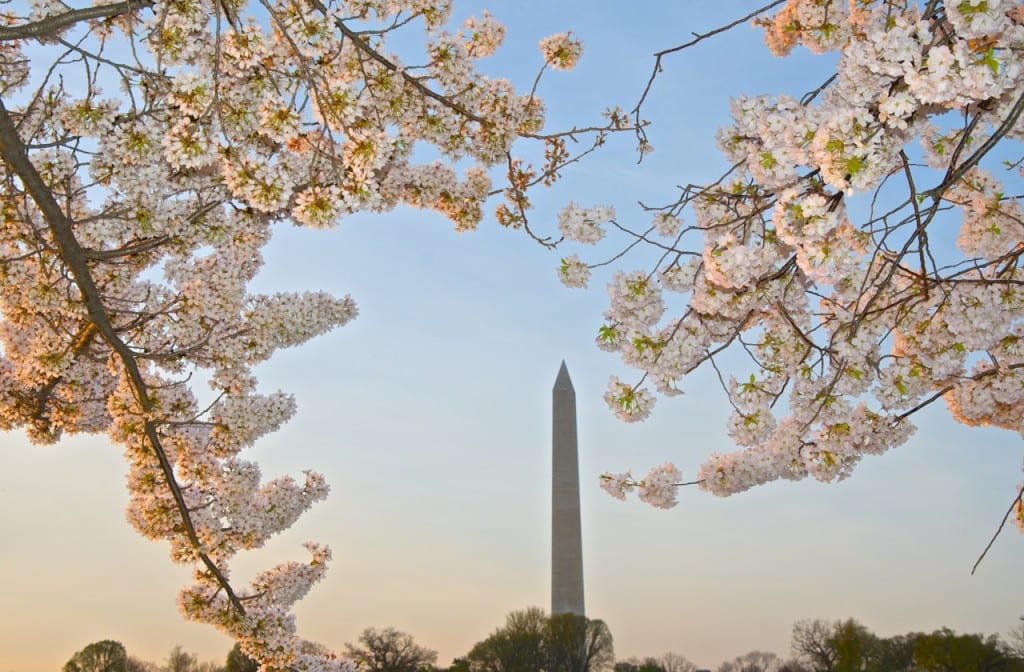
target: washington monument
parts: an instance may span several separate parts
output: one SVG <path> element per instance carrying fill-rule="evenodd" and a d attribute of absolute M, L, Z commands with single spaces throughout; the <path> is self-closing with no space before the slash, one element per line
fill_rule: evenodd
<path fill-rule="evenodd" d="M 553 388 L 552 441 L 552 585 L 551 615 L 570 613 L 584 617 L 584 599 L 578 463 L 575 394 L 567 369 L 563 360 Z"/>

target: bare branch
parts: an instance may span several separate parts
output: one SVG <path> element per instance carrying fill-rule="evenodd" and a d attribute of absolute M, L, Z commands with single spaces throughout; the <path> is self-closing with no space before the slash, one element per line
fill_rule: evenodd
<path fill-rule="evenodd" d="M 661 62 L 664 56 L 680 51 L 695 45 L 703 40 L 727 31 L 750 20 L 759 15 L 783 3 L 787 0 L 774 0 L 774 1 L 728 24 L 704 33 L 691 33 L 695 37 L 688 42 L 655 53 L 655 63 L 651 74 L 638 102 L 632 111 L 638 129 L 642 127 L 640 116 L 640 112 L 658 74 L 662 71 Z"/>
<path fill-rule="evenodd" d="M 977 560 L 972 568 L 971 573 L 973 575 L 1001 532 L 1007 521 L 1015 508 L 1024 502 L 1024 486 L 1021 487 L 1006 513 L 1004 515 L 996 531 Z"/>

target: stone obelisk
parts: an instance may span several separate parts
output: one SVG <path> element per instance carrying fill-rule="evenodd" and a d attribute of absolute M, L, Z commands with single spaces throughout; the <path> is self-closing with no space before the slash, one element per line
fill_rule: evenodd
<path fill-rule="evenodd" d="M 584 616 L 584 599 L 578 463 L 575 394 L 567 369 L 563 360 L 553 388 L 552 449 L 552 600 L 551 615 L 569 613 Z"/>

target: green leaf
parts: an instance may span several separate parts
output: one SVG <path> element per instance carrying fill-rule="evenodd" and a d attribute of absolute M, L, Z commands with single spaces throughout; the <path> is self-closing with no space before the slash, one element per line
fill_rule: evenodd
<path fill-rule="evenodd" d="M 982 61 L 986 65 L 987 65 L 994 75 L 999 75 L 999 62 L 996 60 L 995 55 L 994 48 L 990 46 L 987 51 Z"/>

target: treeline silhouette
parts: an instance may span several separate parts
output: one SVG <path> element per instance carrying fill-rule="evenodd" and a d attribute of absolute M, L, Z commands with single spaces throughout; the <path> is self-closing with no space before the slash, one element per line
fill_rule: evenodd
<path fill-rule="evenodd" d="M 603 621 L 570 614 L 550 616 L 538 607 L 508 613 L 505 623 L 446 667 L 436 666 L 437 652 L 416 643 L 413 636 L 391 628 L 363 630 L 355 644 L 345 644 L 344 655 L 354 663 L 358 672 L 712 672 L 711 668 L 701 668 L 682 655 L 674 653 L 615 661 L 612 633 Z M 790 656 L 785 659 L 772 652 L 752 651 L 720 664 L 713 672 L 1024 672 L 1024 622 L 1011 631 L 1007 641 L 994 634 L 959 634 L 947 627 L 930 633 L 912 632 L 891 637 L 879 637 L 854 619 L 838 620 L 808 619 L 793 624 Z M 162 664 L 148 662 L 129 655 L 122 644 L 111 639 L 91 644 L 73 655 L 62 672 L 257 672 L 258 666 L 234 644 L 223 665 L 199 660 L 176 645 Z M 327 648 L 311 642 L 304 653 L 324 652 Z"/>
<path fill-rule="evenodd" d="M 207 661 L 200 662 L 195 654 L 184 651 L 181 646 L 174 646 L 163 663 L 150 662 L 128 654 L 125 648 L 120 642 L 112 640 L 103 640 L 89 645 L 74 654 L 64 665 L 62 672 L 257 672 L 258 666 L 241 652 L 237 643 L 230 651 L 223 665 Z"/>

